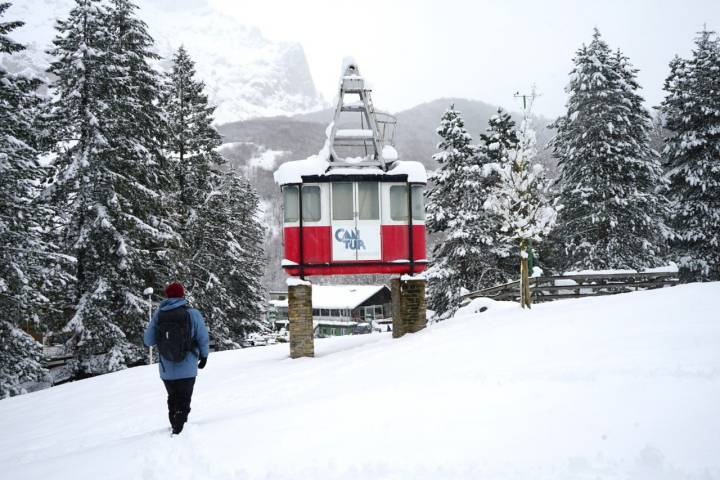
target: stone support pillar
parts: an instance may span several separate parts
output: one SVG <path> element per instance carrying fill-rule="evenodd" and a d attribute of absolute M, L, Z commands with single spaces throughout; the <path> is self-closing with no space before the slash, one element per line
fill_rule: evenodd
<path fill-rule="evenodd" d="M 312 285 L 308 283 L 299 284 L 289 285 L 288 290 L 289 341 L 291 358 L 310 357 L 314 357 L 314 334 L 312 308 Z"/>
<path fill-rule="evenodd" d="M 426 280 L 421 278 L 412 279 L 395 278 L 391 280 L 391 285 L 393 320 L 393 337 L 398 338 L 402 336 L 406 333 L 414 333 L 425 328 L 427 322 L 426 315 L 426 301 L 425 297 L 426 285 Z"/>

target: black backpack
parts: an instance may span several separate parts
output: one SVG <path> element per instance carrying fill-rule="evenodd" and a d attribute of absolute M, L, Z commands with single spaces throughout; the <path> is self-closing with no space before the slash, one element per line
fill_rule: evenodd
<path fill-rule="evenodd" d="M 190 315 L 186 306 L 166 311 L 160 311 L 158 317 L 156 329 L 156 336 L 158 351 L 161 356 L 166 359 L 173 362 L 180 362 L 184 360 L 188 351 L 192 351 L 192 329 Z"/>

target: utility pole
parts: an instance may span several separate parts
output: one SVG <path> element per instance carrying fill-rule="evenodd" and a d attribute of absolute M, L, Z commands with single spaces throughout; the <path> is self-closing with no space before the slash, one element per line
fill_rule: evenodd
<path fill-rule="evenodd" d="M 526 121 L 532 109 L 535 99 L 541 96 L 537 93 L 535 85 L 533 85 L 530 94 L 522 94 L 518 91 L 514 94 L 514 98 L 521 98 L 523 105 L 523 117 Z"/>

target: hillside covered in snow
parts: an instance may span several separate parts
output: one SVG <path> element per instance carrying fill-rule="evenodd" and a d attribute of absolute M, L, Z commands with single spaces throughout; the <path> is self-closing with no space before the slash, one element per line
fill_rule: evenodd
<path fill-rule="evenodd" d="M 184 45 L 196 63 L 198 75 L 206 83 L 211 102 L 219 106 L 214 115 L 217 124 L 257 117 L 298 114 L 323 108 L 326 104 L 315 88 L 302 45 L 290 42 L 273 42 L 263 37 L 261 32 L 213 9 L 205 0 L 138 0 L 140 18 L 146 22 L 155 41 L 158 53 L 165 59 L 160 66 L 167 68 L 169 58 L 180 45 Z M 45 53 L 55 33 L 54 27 L 56 18 L 65 18 L 75 2 L 71 0 L 23 0 L 13 2 L 7 18 L 26 22 L 25 26 L 14 32 L 14 38 L 29 47 L 19 57 L 24 60 L 2 58 L 9 70 L 30 70 L 42 76 L 49 60 Z"/>
<path fill-rule="evenodd" d="M 506 479 L 720 479 L 720 417 L 716 406 L 720 393 L 720 330 L 715 302 L 720 297 L 720 282 L 603 297 L 561 301 L 536 306 L 525 312 L 516 305 L 479 299 L 451 319 L 395 341 L 386 333 L 316 340 L 316 359 L 289 360 L 287 344 L 213 354 L 198 378 L 190 422 L 180 437 L 169 437 L 164 392 L 155 366 L 139 367 L 0 401 L 0 470 L 5 478 L 142 479 L 295 479 L 299 478 L 346 479 L 389 478 L 440 479 L 479 478 Z"/>

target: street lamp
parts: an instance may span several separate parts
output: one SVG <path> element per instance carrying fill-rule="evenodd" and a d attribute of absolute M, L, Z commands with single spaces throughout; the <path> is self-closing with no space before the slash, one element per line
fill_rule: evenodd
<path fill-rule="evenodd" d="M 154 292 L 153 287 L 148 287 L 143 291 L 143 295 L 146 295 L 148 298 L 148 325 L 152 319 L 152 299 L 151 297 Z M 148 363 L 149 365 L 153 363 L 152 354 L 152 346 L 149 346 L 149 352 Z"/>

